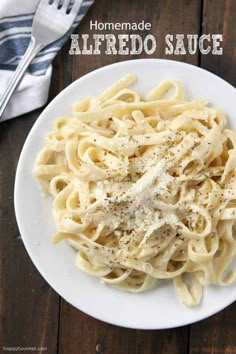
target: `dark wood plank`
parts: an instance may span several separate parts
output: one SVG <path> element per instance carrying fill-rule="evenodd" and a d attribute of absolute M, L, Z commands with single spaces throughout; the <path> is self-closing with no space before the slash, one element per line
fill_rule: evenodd
<path fill-rule="evenodd" d="M 0 348 L 5 347 L 19 346 L 26 347 L 47 347 L 49 352 L 55 352 L 57 343 L 56 338 L 57 335 L 58 297 L 41 276 L 34 266 L 26 252 L 19 234 L 14 214 L 13 195 L 14 180 L 17 161 L 20 151 L 28 130 L 37 116 L 37 111 L 22 118 L 17 125 L 11 122 L 2 124 L 0 132 L 0 164 L 1 168 L 0 177 L 0 228 L 1 232 L 0 243 L 0 275 L 1 279 L 0 300 Z"/>
<path fill-rule="evenodd" d="M 233 0 L 225 0 L 227 1 L 217 0 L 213 1 L 209 0 L 204 0 L 203 23 L 202 33 L 223 33 L 223 46 L 224 54 L 219 56 L 209 55 L 202 55 L 201 60 L 201 66 L 206 69 L 218 75 L 235 86 L 236 84 L 236 73 L 235 69 L 236 63 L 236 54 L 235 50 L 236 36 L 236 24 L 235 20 L 236 8 L 236 2 Z M 236 353 L 236 338 L 235 334 L 236 326 L 236 302 L 216 315 L 198 323 L 192 325 L 190 332 L 190 354 L 200 353 L 223 354 L 225 353 L 232 354 Z"/>
<path fill-rule="evenodd" d="M 235 21 L 236 7 L 236 2 L 233 0 L 204 0 L 203 17 L 203 23 L 202 33 L 207 34 L 223 34 L 223 55 L 214 55 L 210 54 L 201 56 L 201 66 L 210 71 L 218 75 L 226 80 L 235 86 L 236 84 L 236 72 L 235 68 L 236 60 L 236 53 L 235 49 L 236 37 L 236 25 Z"/>
<path fill-rule="evenodd" d="M 188 327 L 184 327 L 172 330 L 154 331 L 147 331 L 126 329 L 110 325 L 94 319 L 80 312 L 62 300 L 61 305 L 59 347 L 59 354 L 75 353 L 120 354 L 128 353 L 145 354 L 161 353 L 182 354 L 187 353 L 188 341 Z M 139 0 L 125 1 L 116 1 L 101 0 L 96 1 L 86 18 L 79 27 L 76 33 L 80 34 L 87 33 L 93 34 L 95 31 L 90 32 L 89 25 L 90 20 L 101 22 L 138 22 L 144 19 L 152 24 L 152 29 L 150 32 L 159 40 L 158 47 L 158 51 L 151 57 L 165 57 L 164 52 L 164 38 L 167 33 L 198 33 L 199 31 L 201 2 L 197 0 L 189 1 L 156 1 L 152 0 L 148 1 Z M 130 56 L 110 55 L 92 55 L 84 56 L 80 55 L 69 58 L 68 66 L 72 62 L 72 79 L 74 80 L 95 69 L 116 62 L 135 58 Z M 186 56 L 170 56 L 169 59 L 182 60 L 197 65 L 198 63 L 198 56 L 184 55 Z M 147 54 L 143 53 L 139 57 L 149 57 Z M 136 34 L 145 35 L 141 32 L 135 31 Z"/>
<path fill-rule="evenodd" d="M 139 55 L 104 55 L 102 51 L 102 55 L 72 55 L 73 64 L 72 81 L 100 67 L 121 61 L 143 58 L 162 58 L 182 61 L 198 65 L 198 53 L 195 55 L 165 55 L 165 36 L 169 33 L 175 34 L 180 33 L 186 34 L 191 33 L 198 33 L 200 26 L 201 1 L 197 0 L 160 1 L 152 0 L 147 1 L 139 0 L 126 1 L 106 0 L 98 0 L 94 4 L 84 20 L 75 32 L 81 36 L 83 34 L 88 34 L 91 36 L 94 34 L 103 34 L 110 33 L 115 35 L 125 33 L 129 34 L 128 31 L 109 31 L 111 32 L 90 30 L 90 21 L 107 22 L 134 22 L 138 23 L 144 20 L 151 23 L 152 26 L 150 31 L 134 31 L 130 33 L 138 34 L 143 37 L 152 33 L 157 40 L 157 51 L 152 55 L 147 55 L 144 51 Z M 71 60 L 69 57 L 67 60 Z"/>
<path fill-rule="evenodd" d="M 59 309 L 59 297 L 50 287 L 41 276 L 30 259 L 25 249 L 18 230 L 14 213 L 13 196 L 15 173 L 19 155 L 27 135 L 42 109 L 40 109 L 18 118 L 0 124 L 0 235 L 0 282 L 1 286 L 0 293 L 0 353 L 3 347 L 46 347 L 48 353 L 57 353 L 57 344 Z M 63 87 L 61 83 L 63 68 L 63 51 L 55 62 L 50 97 L 54 97 Z M 36 353 L 46 352 L 42 350 Z"/>
<path fill-rule="evenodd" d="M 189 354 L 234 354 L 236 353 L 236 340 L 235 336 L 236 322 L 235 318 L 236 310 L 236 302 L 234 304 L 217 314 L 205 320 L 192 325 L 190 329 L 190 342 L 189 340 L 190 348 Z"/>
<path fill-rule="evenodd" d="M 67 353 L 78 354 L 82 353 L 107 354 L 125 354 L 172 353 L 177 353 L 182 354 L 187 353 L 186 337 L 187 327 L 175 329 L 158 331 L 152 330 L 147 331 L 122 328 L 105 323 L 95 319 L 77 310 L 63 301 L 61 309 L 61 330 L 59 346 L 59 353 Z"/>

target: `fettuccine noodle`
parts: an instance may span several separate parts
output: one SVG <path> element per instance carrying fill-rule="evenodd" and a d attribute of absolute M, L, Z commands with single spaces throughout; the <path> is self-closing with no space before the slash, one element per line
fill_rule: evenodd
<path fill-rule="evenodd" d="M 140 292 L 152 287 L 156 279 L 172 279 L 180 299 L 187 307 L 200 303 L 203 288 L 209 284 L 228 285 L 236 279 L 236 270 L 229 269 L 236 252 L 236 134 L 226 127 L 225 113 L 217 108 L 208 107 L 205 99 L 186 100 L 181 83 L 171 80 L 162 82 L 142 100 L 138 93 L 128 87 L 137 79 L 130 73 L 97 97 L 90 97 L 73 104 L 73 117 L 61 117 L 56 120 L 53 130 L 46 135 L 45 146 L 38 155 L 35 163 L 34 174 L 44 190 L 53 197 L 53 214 L 57 230 L 52 240 L 56 243 L 66 238 L 76 252 L 76 266 L 93 276 L 100 277 L 103 282 L 126 291 Z"/>

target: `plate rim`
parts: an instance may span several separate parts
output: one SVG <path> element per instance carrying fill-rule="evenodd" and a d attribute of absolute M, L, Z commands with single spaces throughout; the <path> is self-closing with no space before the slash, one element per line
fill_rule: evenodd
<path fill-rule="evenodd" d="M 183 67 L 190 67 L 195 70 L 200 72 L 204 71 L 208 75 L 227 85 L 231 89 L 236 90 L 234 86 L 217 75 L 205 69 L 195 65 L 179 61 L 169 59 L 149 58 L 141 58 L 137 59 L 127 60 L 106 65 L 97 69 L 91 71 L 75 80 L 58 93 L 44 108 L 31 128 L 24 142 L 17 165 L 14 187 L 14 205 L 16 220 L 22 239 L 24 246 L 27 251 L 28 255 L 36 268 L 44 279 L 54 291 L 68 303 L 80 311 L 90 316 L 106 323 L 126 328 L 140 329 L 145 330 L 156 330 L 176 328 L 186 325 L 192 324 L 210 317 L 224 309 L 236 301 L 236 297 L 231 301 L 219 306 L 217 310 L 213 310 L 204 315 L 196 316 L 195 320 L 180 320 L 178 325 L 162 326 L 140 326 L 130 325 L 130 320 L 128 325 L 123 321 L 118 320 L 110 321 L 94 314 L 92 310 L 90 311 L 78 307 L 78 305 L 67 299 L 60 293 L 60 286 L 53 284 L 47 280 L 47 275 L 33 256 L 32 250 L 23 235 L 24 232 L 23 222 L 19 216 L 19 202 L 18 197 L 19 173 L 22 161 L 33 131 L 37 129 L 38 125 L 45 119 L 44 117 L 53 105 L 57 104 L 63 94 L 74 87 L 80 82 L 81 85 L 84 80 L 97 73 L 107 69 L 109 67 L 124 66 L 128 63 L 133 62 L 158 62 L 175 64 L 175 65 Z"/>

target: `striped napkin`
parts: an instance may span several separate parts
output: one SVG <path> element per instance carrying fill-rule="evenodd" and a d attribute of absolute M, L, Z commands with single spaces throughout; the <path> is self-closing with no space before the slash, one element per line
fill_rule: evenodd
<path fill-rule="evenodd" d="M 57 41 L 46 47 L 38 54 L 29 67 L 23 79 L 18 87 L 13 94 L 3 115 L 0 122 L 12 118 L 33 110 L 44 105 L 47 101 L 52 71 L 52 61 L 62 46 L 68 39 L 70 35 L 85 15 L 95 0 L 83 0 L 81 7 L 70 32 Z M 0 96 L 4 90 L 9 80 L 26 50 L 30 40 L 33 17 L 40 0 L 0 0 L 0 91 Z"/>

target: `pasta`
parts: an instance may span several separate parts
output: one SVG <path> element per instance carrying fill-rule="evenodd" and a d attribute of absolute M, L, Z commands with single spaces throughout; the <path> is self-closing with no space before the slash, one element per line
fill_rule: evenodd
<path fill-rule="evenodd" d="M 89 97 L 74 104 L 72 117 L 59 117 L 55 122 L 53 130 L 45 136 L 45 145 L 38 155 L 34 167 L 34 175 L 44 190 L 53 197 L 53 215 L 58 232 L 51 237 L 54 243 L 66 239 L 76 251 L 76 265 L 85 272 L 100 278 L 102 282 L 126 291 L 140 292 L 152 287 L 157 279 L 172 279 L 179 298 L 187 306 L 197 305 L 201 300 L 203 288 L 209 284 L 228 285 L 236 279 L 236 271 L 230 268 L 236 252 L 236 133 L 226 128 L 226 116 L 222 110 L 208 106 L 205 99 L 186 100 L 183 88 L 179 82 L 172 80 L 163 81 L 142 99 L 138 93 L 128 87 L 137 79 L 134 75 L 128 74 L 97 97 Z"/>

